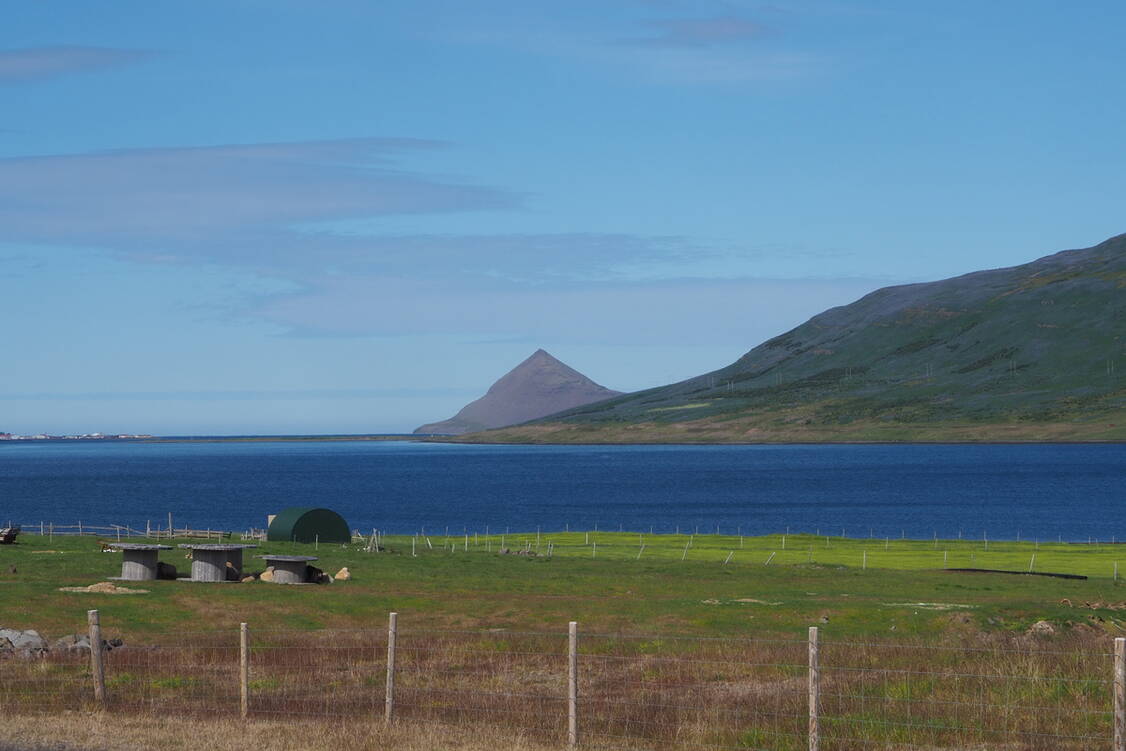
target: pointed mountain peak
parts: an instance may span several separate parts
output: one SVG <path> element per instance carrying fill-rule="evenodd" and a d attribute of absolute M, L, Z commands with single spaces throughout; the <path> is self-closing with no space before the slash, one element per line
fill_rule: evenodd
<path fill-rule="evenodd" d="M 557 364 L 565 366 L 562 362 L 545 350 L 541 348 L 538 349 L 516 368 L 519 368 L 526 364 L 543 362 Z"/>
<path fill-rule="evenodd" d="M 415 433 L 459 434 L 517 424 L 565 410 L 610 398 L 621 393 L 601 386 L 556 358 L 541 348 L 495 382 L 484 396 L 468 405 L 452 418 L 446 421 L 420 426 Z"/>
<path fill-rule="evenodd" d="M 541 348 L 538 349 L 524 361 L 520 365 L 536 361 L 545 361 L 562 364 L 560 361 L 545 350 Z"/>

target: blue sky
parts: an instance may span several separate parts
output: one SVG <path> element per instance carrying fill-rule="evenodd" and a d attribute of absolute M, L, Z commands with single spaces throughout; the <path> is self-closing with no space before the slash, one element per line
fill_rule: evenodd
<path fill-rule="evenodd" d="M 1062 249 L 1088 246 L 1126 230 L 1122 134 L 1126 132 L 1126 6 L 1119 2 L 1011 2 L 574 0 L 570 2 L 281 0 L 13 3 L 0 27 L 0 292 L 4 305 L 0 429 L 13 432 L 296 433 L 404 431 L 447 416 L 540 346 L 606 386 L 627 391 L 659 385 L 723 366 L 765 339 L 878 287 L 1019 263 Z"/>

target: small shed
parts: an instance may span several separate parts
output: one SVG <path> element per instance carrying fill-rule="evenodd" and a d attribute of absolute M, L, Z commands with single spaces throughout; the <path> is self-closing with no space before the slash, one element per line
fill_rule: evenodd
<path fill-rule="evenodd" d="M 337 512 L 323 508 L 301 508 L 296 507 L 283 510 L 274 517 L 268 527 L 267 540 L 271 541 L 311 543 L 315 541 L 330 543 L 350 543 L 352 536 L 348 524 Z"/>

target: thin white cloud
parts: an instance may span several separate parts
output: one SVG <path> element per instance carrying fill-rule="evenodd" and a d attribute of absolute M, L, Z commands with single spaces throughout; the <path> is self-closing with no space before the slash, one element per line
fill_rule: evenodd
<path fill-rule="evenodd" d="M 352 336 L 457 334 L 550 341 L 633 346 L 674 342 L 701 344 L 740 342 L 752 345 L 801 322 L 828 307 L 848 303 L 883 284 L 872 279 L 798 279 L 666 280 L 653 282 L 585 284 L 539 290 L 500 281 L 488 287 L 468 287 L 453 280 L 352 276 L 318 278 L 298 293 L 262 298 L 255 308 L 255 316 L 282 326 L 301 336 Z"/>
<path fill-rule="evenodd" d="M 286 235 L 291 246 L 302 238 L 293 225 L 363 217 L 510 208 L 519 204 L 517 196 L 492 188 L 440 180 L 402 170 L 395 162 L 412 150 L 441 148 L 438 142 L 405 139 L 360 139 L 341 141 L 132 150 L 82 154 L 0 159 L 0 241 L 93 246 L 171 260 L 196 256 L 268 259 L 272 249 L 264 244 Z M 304 246 L 312 251 L 316 244 L 305 237 Z"/>
<path fill-rule="evenodd" d="M 232 267 L 298 283 L 323 274 L 387 275 L 420 278 L 480 278 L 535 284 L 634 278 L 640 269 L 661 269 L 661 275 L 681 274 L 690 266 L 724 254 L 683 237 L 596 233 L 441 235 L 346 234 L 335 228 L 340 221 L 395 215 L 520 209 L 521 197 L 499 189 L 438 179 L 402 170 L 398 162 L 413 151 L 441 148 L 443 144 L 405 139 L 364 140 L 115 151 L 103 153 L 0 159 L 0 242 L 95 247 L 131 261 L 152 264 L 211 264 Z"/>
<path fill-rule="evenodd" d="M 598 27 L 580 24 L 537 25 L 537 18 L 527 16 L 475 28 L 470 20 L 459 30 L 441 32 L 442 39 L 457 43 L 505 47 L 528 55 L 566 60 L 577 65 L 612 71 L 655 84 L 698 85 L 735 85 L 806 77 L 825 68 L 824 57 L 796 48 L 739 9 L 731 9 L 725 4 L 708 4 L 709 15 L 688 15 L 688 8 L 679 9 L 680 16 L 653 17 L 651 12 L 642 17 L 610 20 Z M 759 11 L 778 16 L 769 6 Z"/>
<path fill-rule="evenodd" d="M 319 337 L 434 334 L 616 342 L 686 340 L 747 341 L 737 330 L 749 317 L 765 336 L 791 320 L 777 315 L 801 299 L 845 301 L 873 285 L 823 280 L 757 282 L 748 278 L 762 272 L 762 260 L 808 254 L 800 248 L 737 250 L 680 237 L 598 233 L 430 235 L 345 234 L 341 221 L 408 214 L 522 209 L 521 198 L 512 192 L 412 173 L 401 165 L 412 151 L 441 148 L 442 144 L 405 138 L 140 150 L 71 155 L 0 159 L 0 243 L 37 245 L 46 254 L 54 247 L 100 249 L 128 262 L 225 268 L 263 281 L 199 315 L 261 320 L 300 335 Z"/>
<path fill-rule="evenodd" d="M 634 44 L 647 47 L 700 47 L 743 42 L 761 37 L 765 30 L 762 25 L 743 18 L 728 15 L 719 17 L 664 19 L 648 21 L 644 25 L 654 32 L 645 36 L 623 40 L 628 44 Z"/>
<path fill-rule="evenodd" d="M 81 46 L 43 46 L 29 48 L 0 50 L 0 83 L 42 80 L 64 75 L 131 64 L 153 57 L 156 53 L 150 51 Z"/>

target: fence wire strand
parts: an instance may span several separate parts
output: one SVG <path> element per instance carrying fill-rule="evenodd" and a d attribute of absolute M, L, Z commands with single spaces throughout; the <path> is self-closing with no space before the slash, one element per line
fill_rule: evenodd
<path fill-rule="evenodd" d="M 1110 742 L 1114 720 L 1112 662 L 1103 641 L 1093 640 L 1070 651 L 999 637 L 994 644 L 879 643 L 826 640 L 820 644 L 819 719 L 822 751 L 843 751 L 854 748 L 929 749 L 1001 748 L 1034 751 L 1081 751 Z M 653 635 L 579 634 L 577 708 L 582 746 L 611 749 L 686 748 L 808 750 L 809 690 L 808 641 L 788 639 L 732 639 Z M 566 633 L 493 630 L 397 629 L 393 712 L 396 720 L 436 724 L 498 726 L 544 742 L 562 744 L 567 736 L 568 637 Z M 251 629 L 247 688 L 249 717 L 381 719 L 387 708 L 388 632 L 369 628 L 308 631 Z M 103 653 L 108 710 L 237 718 L 241 711 L 240 636 L 230 629 L 165 632 Z M 15 714 L 95 708 L 90 650 L 25 656 L 0 653 L 0 707 Z"/>

